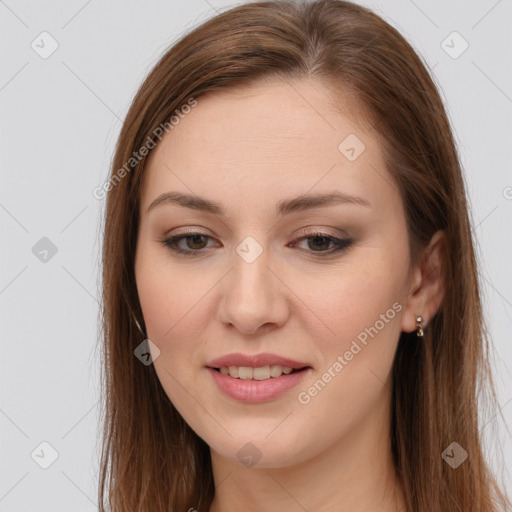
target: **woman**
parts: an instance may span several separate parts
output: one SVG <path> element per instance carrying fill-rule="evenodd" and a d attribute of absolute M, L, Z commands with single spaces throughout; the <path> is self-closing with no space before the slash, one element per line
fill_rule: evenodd
<path fill-rule="evenodd" d="M 270 2 L 247 4 L 222 13 L 185 36 L 162 57 L 138 91 L 123 126 L 108 183 L 103 256 L 105 426 L 100 494 L 101 510 L 124 511 L 339 510 L 362 511 L 495 511 L 510 506 L 485 462 L 478 430 L 477 387 L 482 380 L 492 392 L 473 244 L 461 169 L 442 100 L 422 61 L 399 33 L 371 11 L 348 2 L 329 0 L 306 3 Z"/>

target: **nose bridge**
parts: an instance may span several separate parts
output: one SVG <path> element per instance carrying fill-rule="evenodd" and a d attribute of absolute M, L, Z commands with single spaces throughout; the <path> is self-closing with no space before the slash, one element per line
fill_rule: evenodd
<path fill-rule="evenodd" d="M 263 305 L 268 303 L 271 298 L 271 273 L 267 267 L 269 263 L 269 250 L 256 241 L 252 236 L 247 236 L 236 248 L 233 257 L 234 270 L 232 279 L 233 295 L 236 300 L 245 308 L 253 304 L 252 310 L 257 308 L 261 310 Z"/>
<path fill-rule="evenodd" d="M 285 299 L 282 295 L 282 291 L 272 271 L 268 268 L 271 264 L 270 251 L 259 243 L 251 236 L 247 236 L 236 248 L 232 255 L 232 270 L 224 284 L 221 311 L 221 319 L 225 322 L 232 324 L 246 332 L 255 332 L 259 326 L 268 323 L 281 323 L 286 315 Z"/>

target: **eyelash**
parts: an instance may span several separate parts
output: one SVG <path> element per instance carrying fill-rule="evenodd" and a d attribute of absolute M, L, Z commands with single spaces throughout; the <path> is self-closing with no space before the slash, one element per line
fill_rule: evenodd
<path fill-rule="evenodd" d="M 208 238 L 213 238 L 200 232 L 190 231 L 177 236 L 171 237 L 161 240 L 161 243 L 166 247 L 179 254 L 190 257 L 197 256 L 205 251 L 206 249 L 189 250 L 179 247 L 178 243 L 183 239 L 196 236 L 200 236 Z M 330 255 L 334 253 L 348 249 L 353 243 L 353 239 L 342 239 L 320 232 L 313 232 L 296 240 L 296 241 L 300 241 L 312 238 L 326 238 L 335 245 L 335 250 L 319 251 L 306 251 L 315 254 L 321 254 Z"/>

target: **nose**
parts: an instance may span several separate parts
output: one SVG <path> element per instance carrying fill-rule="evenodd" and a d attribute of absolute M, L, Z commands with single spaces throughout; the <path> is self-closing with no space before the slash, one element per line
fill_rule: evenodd
<path fill-rule="evenodd" d="M 234 327 L 240 332 L 246 334 L 255 334 L 261 331 L 280 327 L 286 322 L 289 316 L 289 293 L 277 268 L 271 268 L 267 249 L 254 261 L 248 262 L 234 252 L 233 257 L 233 267 L 221 284 L 221 298 L 219 306 L 219 317 L 223 324 Z"/>

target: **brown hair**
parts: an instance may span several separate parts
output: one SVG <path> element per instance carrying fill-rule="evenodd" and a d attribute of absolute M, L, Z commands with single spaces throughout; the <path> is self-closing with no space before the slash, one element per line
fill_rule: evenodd
<path fill-rule="evenodd" d="M 408 333 L 401 333 L 393 368 L 392 419 L 390 427 L 392 453 L 396 470 L 404 490 L 408 509 L 417 512 L 489 512 L 510 505 L 484 460 L 477 414 L 479 391 L 487 389 L 490 402 L 496 403 L 488 359 L 489 344 L 483 319 L 476 260 L 463 178 L 451 130 L 440 95 L 422 60 L 395 29 L 370 10 L 346 1 L 329 0 L 309 2 L 260 2 L 241 5 L 221 13 L 189 33 L 166 52 L 142 84 L 125 119 L 114 156 L 106 206 L 103 246 L 103 292 L 102 329 L 104 357 L 102 381 L 104 401 L 102 452 L 99 498 L 101 511 L 124 512 L 187 511 L 190 507 L 207 512 L 215 492 L 209 447 L 185 422 L 164 392 L 153 367 L 140 364 L 133 352 L 143 339 L 136 324 L 144 325 L 135 283 L 134 263 L 139 217 L 140 192 L 147 156 L 133 158 L 143 146 L 153 147 L 156 133 L 182 106 L 208 92 L 236 87 L 274 76 L 284 79 L 309 78 L 322 81 L 336 97 L 336 90 L 348 92 L 360 101 L 383 146 L 387 168 L 397 182 L 404 202 L 413 263 L 437 230 L 444 230 L 447 237 L 446 264 L 443 269 L 445 298 L 437 314 L 431 319 L 421 344 Z M 442 459 L 441 452 L 455 440 L 469 453 L 468 459 L 455 470 Z"/>

